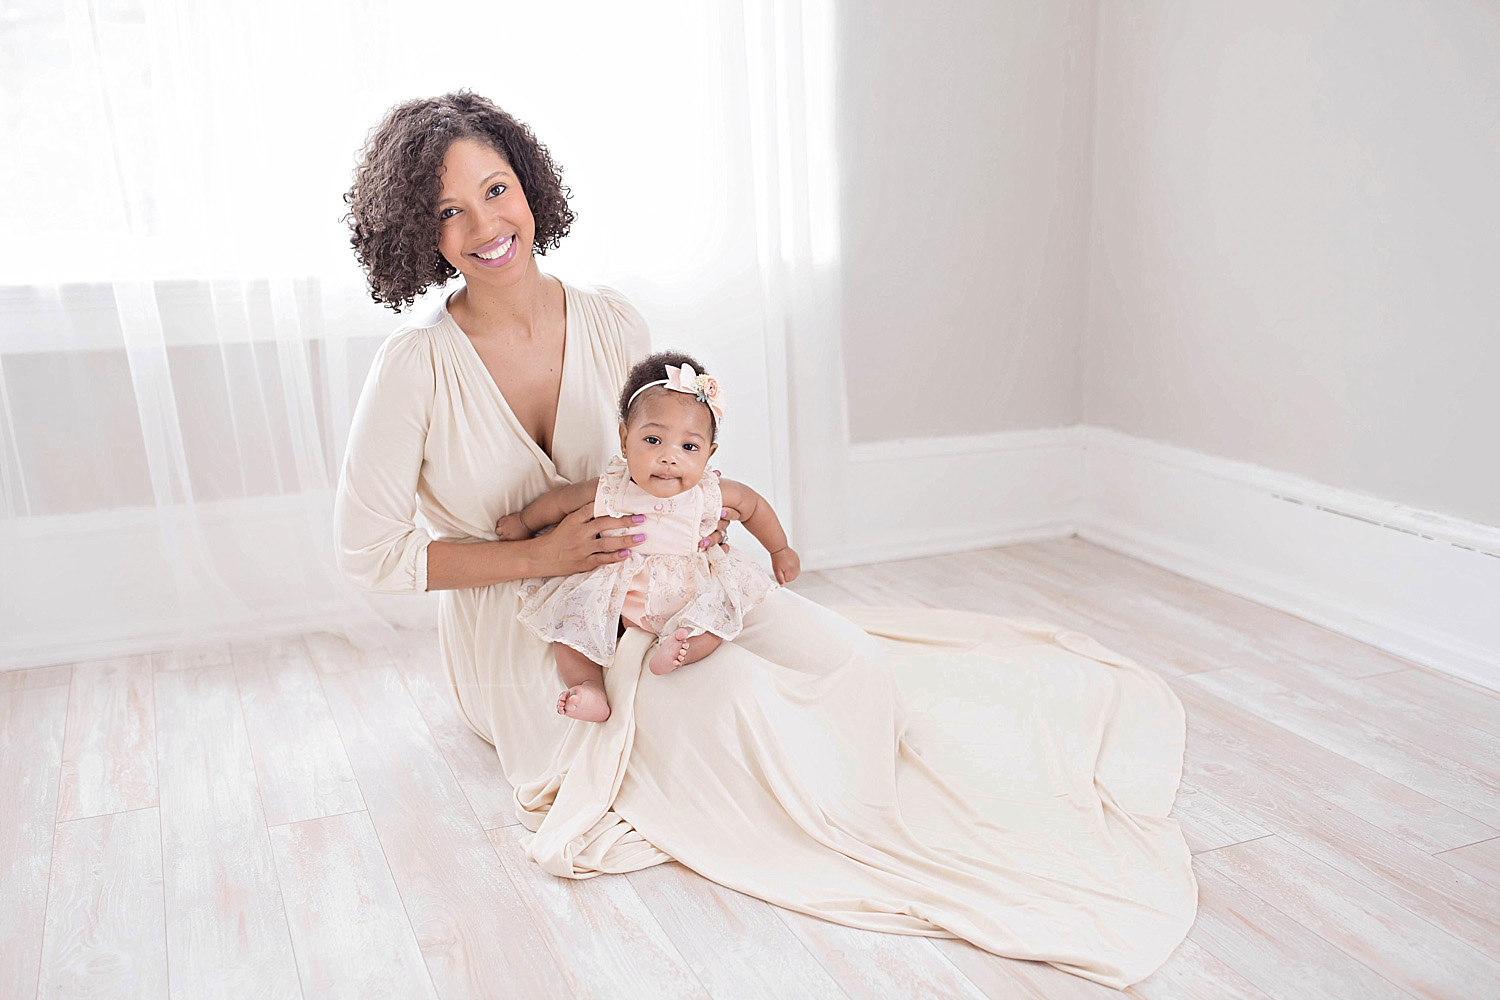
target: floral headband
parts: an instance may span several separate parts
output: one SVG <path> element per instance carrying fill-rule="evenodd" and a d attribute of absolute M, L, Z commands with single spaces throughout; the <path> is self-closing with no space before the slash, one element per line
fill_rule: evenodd
<path fill-rule="evenodd" d="M 660 386 L 676 391 L 694 395 L 699 401 L 708 405 L 714 418 L 715 431 L 723 418 L 723 406 L 721 392 L 717 380 L 712 376 L 695 372 L 690 364 L 679 367 L 670 365 L 665 367 L 668 378 L 647 383 L 635 391 L 626 402 L 627 409 L 641 393 L 650 388 Z"/>

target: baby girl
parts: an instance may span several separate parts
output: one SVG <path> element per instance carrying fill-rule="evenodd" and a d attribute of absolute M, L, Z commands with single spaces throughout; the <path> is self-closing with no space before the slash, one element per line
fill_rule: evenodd
<path fill-rule="evenodd" d="M 645 515 L 648 520 L 637 528 L 648 536 L 626 559 L 567 577 L 526 580 L 520 586 L 520 621 L 543 640 L 555 644 L 556 661 L 566 688 L 557 702 L 557 712 L 572 718 L 601 723 L 611 715 L 601 669 L 611 663 L 625 624 L 640 628 L 660 637 L 648 665 L 653 674 L 664 674 L 704 657 L 741 631 L 744 615 L 779 584 L 795 580 L 801 566 L 772 507 L 751 488 L 704 472 L 715 450 L 723 408 L 718 383 L 687 355 L 662 351 L 633 366 L 620 399 L 621 458 L 613 458 L 603 476 L 553 490 L 497 522 L 496 533 L 502 541 L 526 538 L 592 501 L 595 516 Z M 742 522 L 770 553 L 776 584 L 749 557 L 700 542 L 717 529 L 721 517 Z"/>

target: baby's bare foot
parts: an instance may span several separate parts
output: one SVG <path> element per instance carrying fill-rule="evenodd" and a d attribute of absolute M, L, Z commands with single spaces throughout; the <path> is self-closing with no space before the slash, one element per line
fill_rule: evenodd
<path fill-rule="evenodd" d="M 610 717 L 611 711 L 607 697 L 601 685 L 585 682 L 565 690 L 560 696 L 557 705 L 558 713 L 571 718 L 593 722 L 604 722 Z"/>
<path fill-rule="evenodd" d="M 658 675 L 664 675 L 683 665 L 688 651 L 689 634 L 687 628 L 678 628 L 672 636 L 660 639 L 657 649 L 648 663 L 651 672 Z"/>

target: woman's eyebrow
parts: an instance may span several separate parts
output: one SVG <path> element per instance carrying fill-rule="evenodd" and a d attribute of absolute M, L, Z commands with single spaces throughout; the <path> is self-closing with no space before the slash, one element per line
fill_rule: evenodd
<path fill-rule="evenodd" d="M 509 174 L 506 170 L 502 169 L 494 172 L 487 176 L 479 183 L 478 187 L 482 189 L 489 185 L 491 181 L 500 176 Z M 449 202 L 458 200 L 453 196 L 440 199 L 438 206 L 443 206 Z"/>

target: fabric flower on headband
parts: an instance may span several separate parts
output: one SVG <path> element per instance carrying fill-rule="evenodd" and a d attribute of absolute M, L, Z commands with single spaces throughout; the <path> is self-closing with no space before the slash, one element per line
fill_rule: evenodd
<path fill-rule="evenodd" d="M 675 391 L 691 394 L 710 407 L 714 420 L 715 433 L 723 418 L 723 402 L 720 388 L 716 379 L 710 375 L 697 373 L 690 365 L 676 366 L 668 365 L 664 367 L 669 377 L 644 384 L 634 392 L 626 403 L 627 409 L 641 393 L 650 388 L 660 386 Z"/>
<path fill-rule="evenodd" d="M 723 409 L 721 392 L 717 380 L 712 376 L 695 372 L 691 365 L 684 365 L 680 367 L 668 365 L 666 369 L 668 376 L 665 385 L 670 389 L 695 395 L 698 400 L 708 405 L 713 413 L 716 423 L 723 419 Z"/>

